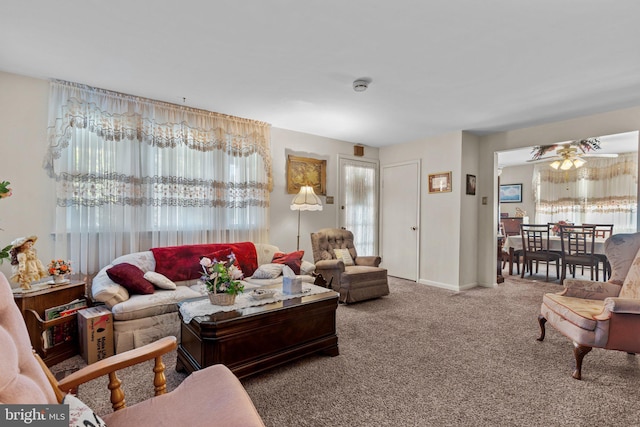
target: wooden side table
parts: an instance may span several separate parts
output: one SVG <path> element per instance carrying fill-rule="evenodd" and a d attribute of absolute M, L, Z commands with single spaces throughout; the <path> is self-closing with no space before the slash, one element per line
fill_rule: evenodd
<path fill-rule="evenodd" d="M 69 303 L 79 298 L 86 298 L 86 285 L 85 281 L 72 280 L 67 284 L 56 286 L 46 286 L 26 292 L 18 290 L 14 293 L 14 300 L 21 311 L 25 321 L 33 347 L 43 359 L 47 366 L 51 366 L 79 353 L 79 348 L 77 332 L 77 328 L 73 328 L 76 332 L 70 339 L 45 349 L 43 334 L 48 328 L 56 326 L 64 327 L 65 324 L 77 325 L 77 313 L 46 321 L 44 313 L 46 309 Z M 35 287 L 40 285 L 31 285 Z"/>

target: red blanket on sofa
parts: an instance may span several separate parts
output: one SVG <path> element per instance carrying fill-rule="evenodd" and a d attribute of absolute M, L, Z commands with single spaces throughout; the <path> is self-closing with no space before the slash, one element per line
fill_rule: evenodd
<path fill-rule="evenodd" d="M 181 281 L 201 278 L 203 271 L 199 263 L 202 256 L 212 257 L 212 253 L 228 248 L 232 250 L 236 258 L 238 266 L 242 271 L 245 277 L 250 277 L 258 267 L 257 256 L 255 245 L 251 242 L 242 242 L 238 243 L 230 243 L 208 244 L 189 245 L 155 248 L 151 249 L 156 262 L 156 267 L 155 271 L 167 277 L 173 281 Z"/>

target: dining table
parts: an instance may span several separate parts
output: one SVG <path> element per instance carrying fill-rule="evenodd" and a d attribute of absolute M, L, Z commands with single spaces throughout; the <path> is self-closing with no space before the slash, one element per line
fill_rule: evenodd
<path fill-rule="evenodd" d="M 513 271 L 513 263 L 514 251 L 521 250 L 523 249 L 522 235 L 512 235 L 505 238 L 503 246 L 509 255 L 509 275 L 512 275 Z M 561 252 L 562 248 L 561 236 L 549 236 L 549 250 Z M 596 237 L 594 244 L 594 254 L 605 254 L 604 249 L 606 238 Z"/>

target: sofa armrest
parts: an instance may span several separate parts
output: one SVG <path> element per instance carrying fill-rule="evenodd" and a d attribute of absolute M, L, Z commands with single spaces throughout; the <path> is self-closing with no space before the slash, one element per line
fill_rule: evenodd
<path fill-rule="evenodd" d="M 316 263 L 316 272 L 320 272 L 330 270 L 336 270 L 339 272 L 343 272 L 345 269 L 344 263 L 342 260 L 333 259 L 329 260 L 321 260 Z"/>
<path fill-rule="evenodd" d="M 378 267 L 381 262 L 381 257 L 377 256 L 358 256 L 354 261 L 356 265 L 369 266 L 374 267 Z"/>
<path fill-rule="evenodd" d="M 565 279 L 564 283 L 565 289 L 561 294 L 565 296 L 579 298 L 597 300 L 603 300 L 610 297 L 618 297 L 621 287 L 622 286 L 608 282 L 598 282 L 586 280 L 574 279 Z"/>
<path fill-rule="evenodd" d="M 630 314 L 640 314 L 640 300 L 636 299 L 622 298 L 606 298 L 604 301 L 604 311 L 596 317 L 600 320 L 603 320 L 609 318 L 609 313 Z"/>

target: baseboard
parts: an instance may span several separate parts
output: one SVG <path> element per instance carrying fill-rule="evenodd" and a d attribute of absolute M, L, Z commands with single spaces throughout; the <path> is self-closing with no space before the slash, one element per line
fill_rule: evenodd
<path fill-rule="evenodd" d="M 453 291 L 457 292 L 461 291 L 468 290 L 479 285 L 475 283 L 466 284 L 461 286 L 457 286 L 445 283 L 422 279 L 418 279 L 418 283 L 424 285 L 436 287 Z"/>

